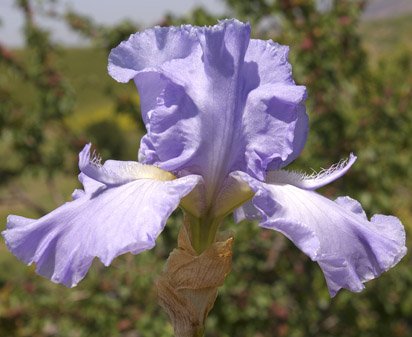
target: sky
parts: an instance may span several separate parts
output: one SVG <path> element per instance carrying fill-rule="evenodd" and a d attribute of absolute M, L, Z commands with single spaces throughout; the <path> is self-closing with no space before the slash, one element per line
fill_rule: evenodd
<path fill-rule="evenodd" d="M 59 0 L 59 8 L 63 9 L 67 7 L 72 8 L 79 13 L 91 16 L 96 22 L 104 24 L 113 24 L 124 19 L 129 19 L 145 27 L 153 25 L 159 22 L 163 15 L 168 12 L 175 14 L 182 15 L 189 13 L 192 9 L 198 6 L 202 6 L 212 13 L 217 14 L 223 13 L 225 8 L 222 0 Z M 14 4 L 15 0 L 0 0 L 0 42 L 12 47 L 22 46 L 23 42 L 21 31 L 23 19 L 19 11 L 15 8 Z M 65 44 L 74 45 L 85 42 L 75 34 L 70 32 L 64 24 L 55 21 L 51 21 L 43 17 L 37 17 L 37 22 L 42 25 L 50 27 L 53 32 L 54 39 Z"/>
<path fill-rule="evenodd" d="M 184 15 L 190 12 L 194 8 L 201 5 L 213 14 L 221 14 L 225 12 L 224 0 L 57 0 L 59 8 L 62 12 L 66 8 L 73 8 L 76 12 L 87 15 L 99 23 L 106 24 L 114 24 L 125 19 L 129 19 L 143 27 L 153 26 L 160 21 L 164 14 L 168 12 L 179 15 Z M 0 0 L 0 42 L 10 47 L 19 47 L 23 45 L 23 40 L 21 32 L 23 21 L 21 14 L 14 6 L 15 0 Z M 373 19 L 379 17 L 386 17 L 412 11 L 412 0 L 371 0 L 367 9 L 363 17 L 365 19 Z M 67 45 L 79 45 L 88 43 L 78 35 L 70 31 L 64 23 L 60 23 L 55 20 L 52 21 L 44 17 L 37 16 L 37 22 L 44 26 L 48 27 L 53 33 L 54 40 Z M 316 0 L 322 3 L 327 4 L 331 0 Z M 32 0 L 33 4 L 34 3 L 46 0 Z"/>

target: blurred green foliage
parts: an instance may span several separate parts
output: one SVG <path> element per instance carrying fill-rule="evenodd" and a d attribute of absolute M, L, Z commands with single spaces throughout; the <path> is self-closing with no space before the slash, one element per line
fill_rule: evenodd
<path fill-rule="evenodd" d="M 400 216 L 410 233 L 412 216 L 411 194 L 412 188 L 412 69 L 411 46 L 407 32 L 412 29 L 411 16 L 365 23 L 359 21 L 365 5 L 364 1 L 332 0 L 322 7 L 319 1 L 303 0 L 225 0 L 230 15 L 251 22 L 255 37 L 270 38 L 292 47 L 290 56 L 296 81 L 309 89 L 308 110 L 312 126 L 308 143 L 302 155 L 291 167 L 299 169 L 326 167 L 353 151 L 359 158 L 352 171 L 322 192 L 332 197 L 347 194 L 360 200 L 369 214 L 381 212 Z M 46 31 L 35 25 L 30 0 L 16 1 L 25 17 L 26 48 L 22 51 L 10 51 L 0 43 L 0 151 L 7 160 L 0 161 L 0 217 L 10 213 L 38 216 L 68 197 L 75 184 L 77 150 L 86 142 L 92 140 L 106 158 L 132 159 L 136 157 L 139 137 L 144 131 L 139 115 L 138 99 L 132 86 L 124 88 L 113 83 L 105 72 L 108 50 L 140 27 L 129 22 L 110 27 L 98 25 L 91 19 L 71 11 L 50 14 L 93 42 L 93 48 L 63 50 L 54 44 Z M 412 336 L 412 269 L 409 255 L 395 268 L 378 279 L 368 283 L 365 291 L 357 295 L 343 291 L 330 300 L 321 270 L 280 234 L 259 228 L 253 223 L 232 224 L 229 220 L 223 227 L 235 232 L 233 270 L 222 289 L 207 324 L 207 337 L 332 336 L 359 337 Z M 157 305 L 153 283 L 174 246 L 182 215 L 177 211 L 162 234 L 155 249 L 135 257 L 129 254 L 119 258 L 106 270 L 98 261 L 81 284 L 72 290 L 36 276 L 35 272 L 18 261 L 0 244 L 0 337 L 92 337 L 97 336 L 148 337 L 170 337 L 173 333 L 166 316 Z M 199 7 L 188 17 L 165 16 L 162 25 L 189 23 L 201 25 L 216 23 L 216 17 Z"/>
<path fill-rule="evenodd" d="M 13 92 L 6 77 L 0 83 L 0 133 L 2 142 L 1 147 L 2 153 L 10 156 L 13 160 L 1 161 L 0 166 L 0 183 L 11 177 L 20 175 L 28 170 L 45 170 L 50 175 L 63 168 L 65 153 L 71 152 L 69 148 L 73 141 L 60 120 L 72 112 L 73 104 L 73 94 L 68 84 L 55 66 L 55 60 L 58 56 L 57 47 L 51 42 L 48 32 L 38 27 L 34 22 L 32 9 L 28 0 L 21 0 L 16 2 L 25 18 L 24 33 L 26 40 L 26 57 L 24 61 L 19 60 L 3 46 L 0 44 L 0 61 L 2 65 L 2 72 L 11 72 L 10 77 L 18 77 L 25 84 L 18 89 L 18 96 Z M 30 106 L 23 106 L 21 97 L 26 96 L 28 91 L 32 99 Z M 60 135 L 65 132 L 68 136 L 65 140 Z"/>

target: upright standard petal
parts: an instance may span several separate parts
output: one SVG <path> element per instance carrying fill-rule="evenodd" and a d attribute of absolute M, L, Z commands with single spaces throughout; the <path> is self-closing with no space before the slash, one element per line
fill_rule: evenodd
<path fill-rule="evenodd" d="M 246 79 L 245 84 L 251 87 L 245 107 L 243 121 L 245 137 L 248 141 L 246 145 L 246 160 L 249 173 L 263 180 L 266 169 L 278 169 L 293 161 L 300 153 L 305 145 L 308 132 L 308 119 L 304 103 L 306 96 L 306 90 L 304 86 L 297 86 L 292 77 L 292 68 L 288 61 L 289 48 L 278 44 L 272 41 L 266 41 L 251 39 L 245 58 L 244 75 Z"/>
<path fill-rule="evenodd" d="M 197 112 L 196 119 L 196 126 L 190 129 L 191 136 L 199 140 L 197 148 L 190 160 L 183 168 L 190 167 L 191 171 L 204 176 L 206 186 L 213 187 L 221 185 L 228 174 L 236 163 L 242 150 L 241 126 L 242 118 L 242 112 L 246 97 L 242 87 L 242 66 L 249 41 L 250 27 L 232 19 L 210 28 L 199 28 L 197 32 L 199 43 L 198 48 L 186 58 L 165 63 L 162 67 L 162 72 L 170 81 L 184 89 L 187 100 L 192 103 Z M 176 111 L 176 117 L 184 106 L 180 106 Z"/>
<path fill-rule="evenodd" d="M 131 39 L 113 50 L 110 61 L 109 69 L 122 68 L 125 72 L 132 67 L 135 71 L 128 74 L 133 77 L 140 94 L 143 117 L 148 133 L 143 137 L 139 157 L 142 161 L 175 172 L 183 170 L 202 175 L 205 180 L 210 201 L 216 194 L 216 186 L 222 185 L 228 174 L 234 170 L 243 170 L 262 180 L 268 167 L 280 167 L 294 159 L 301 150 L 306 140 L 307 118 L 303 104 L 306 96 L 304 87 L 295 85 L 291 75 L 291 67 L 287 60 L 288 48 L 269 41 L 250 40 L 250 26 L 235 20 L 226 20 L 213 27 L 181 27 L 181 34 L 187 35 L 185 53 L 169 53 L 167 58 L 154 57 L 156 61 L 139 61 L 139 66 L 130 66 L 132 60 L 148 57 Z M 152 44 L 156 34 L 139 35 L 141 45 Z M 163 34 L 168 37 L 177 34 L 176 28 L 171 29 L 170 34 Z M 122 80 L 113 70 L 111 74 L 116 80 Z M 127 57 L 123 55 L 127 49 Z M 147 62 L 146 68 L 141 67 Z"/>
<path fill-rule="evenodd" d="M 163 63 L 173 59 L 187 57 L 191 52 L 196 38 L 190 25 L 179 27 L 157 27 L 138 33 L 131 35 L 128 40 L 121 43 L 118 47 L 113 49 L 109 56 L 109 61 L 108 70 L 110 75 L 119 82 L 127 82 L 132 79 L 140 72 L 152 68 L 156 68 Z"/>
<path fill-rule="evenodd" d="M 256 180 L 243 173 L 238 173 L 250 186 L 256 194 L 252 201 L 254 207 L 248 206 L 237 212 L 238 219 L 244 217 L 254 219 L 259 218 L 260 226 L 279 231 L 289 238 L 297 246 L 314 261 L 318 262 L 325 276 L 331 296 L 334 296 L 342 287 L 357 292 L 361 291 L 364 287 L 363 283 L 378 276 L 398 263 L 406 253 L 404 228 L 399 220 L 394 216 L 374 215 L 369 222 L 359 202 L 348 197 L 342 197 L 332 201 L 313 191 L 300 188 L 284 180 L 277 181 L 272 179 L 280 175 L 268 175 L 269 180 L 265 183 Z"/>
<path fill-rule="evenodd" d="M 86 274 L 94 258 L 98 257 L 106 266 L 118 255 L 128 252 L 135 254 L 153 247 L 169 216 L 178 206 L 182 198 L 188 194 L 199 181 L 199 177 L 194 175 L 172 180 L 158 180 L 145 177 L 131 180 L 123 183 L 106 185 L 91 178 L 83 173 L 79 176 L 84 184 L 84 191 L 77 190 L 74 200 L 66 203 L 38 220 L 12 215 L 8 217 L 7 229 L 2 233 L 10 250 L 20 259 L 28 264 L 36 263 L 36 272 L 56 282 L 71 287 L 76 285 Z M 111 182 L 136 174 L 121 168 L 130 167 L 130 163 L 110 161 L 93 172 L 99 178 Z M 80 166 L 86 165 L 82 160 L 88 157 L 88 146 L 80 155 Z M 114 176 L 110 179 L 110 171 Z M 103 172 L 99 175 L 99 170 Z"/>

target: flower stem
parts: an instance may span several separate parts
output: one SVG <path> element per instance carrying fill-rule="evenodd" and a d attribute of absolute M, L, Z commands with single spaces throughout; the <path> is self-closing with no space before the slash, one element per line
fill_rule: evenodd
<path fill-rule="evenodd" d="M 206 215 L 205 217 L 200 218 L 188 217 L 188 221 L 184 222 L 187 228 L 192 246 L 197 253 L 200 254 L 213 244 L 215 241 L 217 232 L 220 224 L 223 218 L 212 218 Z"/>

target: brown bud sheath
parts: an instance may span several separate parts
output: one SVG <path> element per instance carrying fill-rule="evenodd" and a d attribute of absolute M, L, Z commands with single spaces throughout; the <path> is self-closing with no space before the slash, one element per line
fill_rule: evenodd
<path fill-rule="evenodd" d="M 204 327 L 205 321 L 209 312 L 212 308 L 217 296 L 217 288 L 222 285 L 231 268 L 233 237 L 230 237 L 222 241 L 217 241 L 210 246 L 199 255 L 195 251 L 192 247 L 187 229 L 187 220 L 185 220 L 185 225 L 181 228 L 178 239 L 178 248 L 173 250 L 168 259 L 164 271 L 157 281 L 156 285 L 158 292 L 159 303 L 168 314 L 173 325 L 176 337 L 202 337 L 204 332 Z"/>

